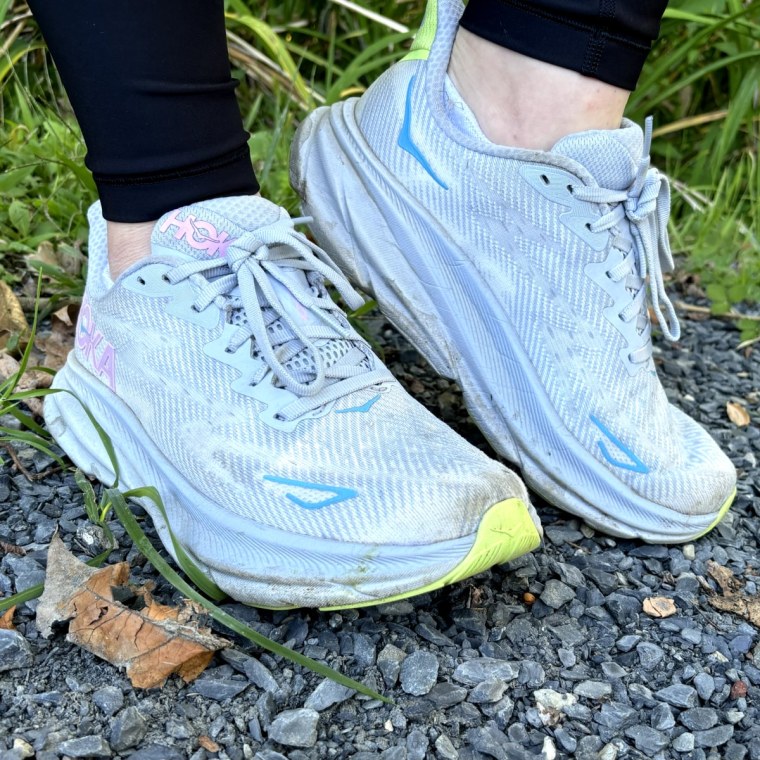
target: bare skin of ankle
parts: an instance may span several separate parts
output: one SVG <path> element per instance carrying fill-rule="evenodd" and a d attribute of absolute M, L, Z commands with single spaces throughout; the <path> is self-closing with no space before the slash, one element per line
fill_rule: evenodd
<path fill-rule="evenodd" d="M 114 280 L 127 269 L 141 259 L 149 255 L 151 248 L 151 237 L 155 221 L 135 223 L 123 223 L 107 221 L 108 256 L 111 279 Z"/>
<path fill-rule="evenodd" d="M 551 149 L 559 139 L 571 133 L 594 129 L 615 129 L 619 127 L 629 95 L 627 91 L 600 81 L 520 54 L 485 40 L 460 27 L 457 33 L 448 69 L 448 73 L 460 95 L 473 112 L 485 136 L 495 144 L 544 151 Z"/>

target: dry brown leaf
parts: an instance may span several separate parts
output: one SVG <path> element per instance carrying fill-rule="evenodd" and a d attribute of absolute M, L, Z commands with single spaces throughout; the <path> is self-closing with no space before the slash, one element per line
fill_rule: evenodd
<path fill-rule="evenodd" d="M 53 378 L 47 373 L 37 370 L 25 371 L 16 386 L 16 391 L 24 391 L 50 387 Z M 20 368 L 19 362 L 8 354 L 0 351 L 0 383 L 18 372 Z M 23 401 L 36 416 L 41 416 L 43 408 L 43 398 L 28 398 Z"/>
<path fill-rule="evenodd" d="M 666 618 L 675 614 L 677 609 L 672 599 L 665 597 L 650 597 L 643 600 L 643 612 L 653 618 Z"/>
<path fill-rule="evenodd" d="M 749 425 L 751 420 L 748 412 L 744 406 L 737 402 L 728 402 L 726 408 L 729 419 L 737 426 L 742 427 Z"/>
<path fill-rule="evenodd" d="M 208 665 L 214 652 L 227 646 L 228 642 L 212 634 L 210 630 L 199 626 L 197 619 L 201 609 L 189 602 L 182 607 L 169 607 L 155 601 L 146 587 L 131 588 L 132 592 L 142 597 L 145 605 L 140 611 L 132 610 L 113 598 L 113 587 L 128 586 L 129 565 L 124 562 L 96 570 L 77 560 L 56 535 L 50 543 L 45 586 L 37 611 L 37 625 L 43 636 L 49 636 L 53 622 L 70 620 L 67 639 L 119 667 L 124 667 L 133 686 L 144 689 L 162 686 L 171 674 L 176 673 L 187 682 L 194 680 Z"/>
<path fill-rule="evenodd" d="M 19 333 L 23 335 L 29 333 L 29 326 L 18 298 L 14 293 L 8 284 L 0 279 L 0 348 L 5 346 L 10 335 L 14 333 Z"/>
<path fill-rule="evenodd" d="M 760 629 L 760 595 L 749 595 L 740 591 L 741 583 L 730 570 L 713 561 L 708 561 L 707 566 L 709 575 L 716 580 L 724 595 L 720 596 L 716 594 L 709 595 L 709 601 L 712 606 L 718 609 L 739 615 Z"/>
<path fill-rule="evenodd" d="M 0 615 L 0 629 L 11 630 L 16 630 L 12 620 L 16 608 L 15 604 L 4 613 L 5 614 Z"/>
<path fill-rule="evenodd" d="M 221 747 L 207 735 L 200 735 L 198 738 L 198 742 L 201 747 L 209 752 L 215 753 L 220 751 Z"/>
<path fill-rule="evenodd" d="M 51 330 L 47 334 L 38 336 L 35 342 L 37 347 L 44 352 L 45 356 L 43 364 L 47 367 L 57 371 L 64 365 L 68 354 L 74 346 L 75 328 L 78 309 L 75 305 L 68 305 L 53 313 L 51 317 Z"/>

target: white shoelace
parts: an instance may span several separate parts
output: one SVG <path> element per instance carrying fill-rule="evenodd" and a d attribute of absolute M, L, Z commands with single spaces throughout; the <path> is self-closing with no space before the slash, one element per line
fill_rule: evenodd
<path fill-rule="evenodd" d="M 324 251 L 293 228 L 307 219 L 282 219 L 241 236 L 230 245 L 225 258 L 193 261 L 182 264 L 167 272 L 167 278 L 172 284 L 190 278 L 199 286 L 192 308 L 202 311 L 214 302 L 219 308 L 230 309 L 240 306 L 247 320 L 231 335 L 227 350 L 233 353 L 252 337 L 265 366 L 251 380 L 251 385 L 259 384 L 270 369 L 284 387 L 300 398 L 281 411 L 282 418 L 291 420 L 348 394 L 390 380 L 386 369 L 368 369 L 368 349 L 344 317 L 340 309 L 318 283 L 330 280 L 350 309 L 356 309 L 364 302 Z M 317 344 L 329 340 L 349 340 L 353 345 L 350 358 L 328 366 Z M 286 288 L 300 306 L 318 318 L 318 324 L 298 324 L 277 294 L 273 281 Z M 304 381 L 306 373 L 288 365 L 289 361 L 306 350 L 310 360 L 309 365 L 313 370 L 313 380 Z M 301 271 L 308 284 L 301 283 L 300 278 L 285 275 L 288 269 Z M 270 329 L 277 322 L 286 329 Z"/>
<path fill-rule="evenodd" d="M 578 199 L 611 206 L 611 210 L 589 225 L 592 232 L 611 230 L 623 222 L 630 232 L 630 239 L 620 234 L 614 236 L 612 244 L 624 254 L 624 258 L 606 274 L 617 283 L 625 278 L 625 285 L 632 295 L 631 301 L 621 311 L 620 318 L 627 323 L 636 318 L 639 335 L 645 336 L 646 343 L 631 352 L 630 357 L 635 364 L 647 361 L 652 354 L 652 345 L 649 339 L 649 319 L 647 311 L 647 289 L 649 292 L 652 308 L 664 335 L 668 340 L 677 341 L 680 337 L 680 327 L 674 307 L 665 290 L 663 272 L 673 270 L 674 266 L 667 228 L 670 211 L 670 190 L 668 178 L 655 168 L 650 168 L 650 150 L 652 134 L 652 117 L 647 117 L 645 124 L 643 152 L 634 183 L 626 190 L 618 191 L 597 187 L 573 186 L 573 193 Z"/>

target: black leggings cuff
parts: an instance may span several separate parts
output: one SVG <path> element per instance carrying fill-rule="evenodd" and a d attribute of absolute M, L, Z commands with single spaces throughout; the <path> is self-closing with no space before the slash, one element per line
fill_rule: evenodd
<path fill-rule="evenodd" d="M 169 210 L 214 197 L 255 194 L 260 190 L 251 163 L 248 146 L 244 145 L 235 151 L 208 163 L 185 168 L 177 171 L 143 175 L 116 175 L 93 174 L 101 201 L 104 218 L 110 221 L 130 223 L 141 222 L 157 219 Z"/>
<path fill-rule="evenodd" d="M 570 19 L 567 15 L 536 8 L 535 4 L 521 0 L 478 0 L 467 4 L 460 26 L 480 37 L 521 54 L 589 76 L 629 91 L 633 91 L 651 46 L 639 40 L 633 40 L 604 27 L 603 23 L 588 24 Z"/>

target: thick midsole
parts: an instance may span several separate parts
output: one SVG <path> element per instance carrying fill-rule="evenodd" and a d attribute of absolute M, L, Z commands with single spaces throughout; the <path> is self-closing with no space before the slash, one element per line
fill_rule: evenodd
<path fill-rule="evenodd" d="M 383 311 L 439 371 L 457 379 L 463 389 L 470 412 L 496 450 L 520 466 L 529 485 L 550 502 L 584 518 L 587 522 L 610 534 L 668 543 L 689 540 L 709 529 L 718 513 L 686 516 L 644 498 L 611 473 L 580 445 L 558 416 L 496 295 L 471 267 L 457 266 L 455 282 L 450 273 L 451 262 L 459 258 L 441 243 L 450 237 L 409 192 L 390 174 L 365 141 L 354 117 L 355 100 L 313 112 L 299 129 L 291 158 L 291 178 L 304 203 L 304 211 L 313 218 L 314 233 L 351 279 L 377 299 Z M 489 374 L 488 365 L 496 360 L 520 369 L 509 374 L 509 385 L 500 387 Z M 464 319 L 456 304 L 473 303 Z M 424 246 L 427 255 L 411 255 Z M 376 251 L 377 239 L 382 241 L 381 250 Z M 492 392 L 499 387 L 498 399 Z"/>
<path fill-rule="evenodd" d="M 475 535 L 427 545 L 381 545 L 339 541 L 293 534 L 237 515 L 204 496 L 187 481 L 146 434 L 139 421 L 123 401 L 89 373 L 72 355 L 55 379 L 54 387 L 70 391 L 47 396 L 44 415 L 52 434 L 79 468 L 105 482 L 112 483 L 115 477 L 106 452 L 80 401 L 86 405 L 112 440 L 120 468 L 120 486 L 126 490 L 146 485 L 155 486 L 163 499 L 169 525 L 176 539 L 225 591 L 224 579 L 244 579 L 272 593 L 280 587 L 291 602 L 300 585 L 305 593 L 331 599 L 335 604 L 388 596 L 423 586 L 445 575 L 465 557 L 474 543 Z M 172 543 L 162 514 L 150 500 L 140 500 L 151 515 L 166 549 L 173 554 Z M 341 586 L 341 600 L 331 589 Z M 240 598 L 236 583 L 235 598 Z"/>

